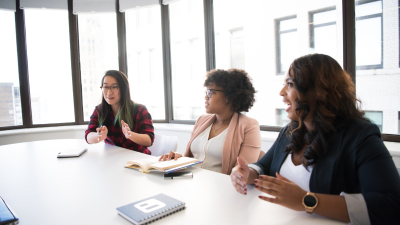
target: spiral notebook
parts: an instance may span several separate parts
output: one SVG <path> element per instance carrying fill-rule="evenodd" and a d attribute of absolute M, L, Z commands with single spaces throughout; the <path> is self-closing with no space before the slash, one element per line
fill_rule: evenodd
<path fill-rule="evenodd" d="M 118 213 L 123 217 L 133 223 L 139 225 L 148 223 L 176 212 L 181 210 L 185 208 L 185 203 L 176 199 L 163 194 L 160 194 L 153 196 L 118 208 L 117 209 Z"/>

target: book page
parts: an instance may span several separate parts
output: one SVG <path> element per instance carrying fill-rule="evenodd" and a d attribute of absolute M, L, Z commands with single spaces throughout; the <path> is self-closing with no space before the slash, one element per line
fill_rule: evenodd
<path fill-rule="evenodd" d="M 159 157 L 151 157 L 151 158 L 136 160 L 131 160 L 126 163 L 128 165 L 135 165 L 139 166 L 144 170 L 146 170 L 147 167 L 152 164 L 160 162 L 159 161 L 158 162 L 159 158 Z"/>
<path fill-rule="evenodd" d="M 197 162 L 198 160 L 194 158 L 184 157 L 182 157 L 177 160 L 164 161 L 152 164 L 151 167 L 159 170 L 164 170 L 175 167 L 187 164 L 194 162 Z"/>

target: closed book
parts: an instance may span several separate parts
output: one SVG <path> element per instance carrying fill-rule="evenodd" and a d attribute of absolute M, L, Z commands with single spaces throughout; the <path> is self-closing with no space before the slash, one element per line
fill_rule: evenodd
<path fill-rule="evenodd" d="M 152 197 L 147 198 L 130 204 L 117 208 L 118 213 L 123 217 L 133 223 L 139 225 L 148 223 L 171 214 L 176 212 L 185 208 L 185 203 L 176 199 L 163 194 L 159 194 Z"/>

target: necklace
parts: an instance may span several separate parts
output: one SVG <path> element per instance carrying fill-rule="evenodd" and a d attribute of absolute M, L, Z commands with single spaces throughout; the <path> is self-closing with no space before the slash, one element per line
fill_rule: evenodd
<path fill-rule="evenodd" d="M 222 128 L 228 125 L 230 124 L 226 124 L 221 127 L 217 129 L 215 129 L 215 122 L 214 124 L 214 133 L 215 133 Z"/>

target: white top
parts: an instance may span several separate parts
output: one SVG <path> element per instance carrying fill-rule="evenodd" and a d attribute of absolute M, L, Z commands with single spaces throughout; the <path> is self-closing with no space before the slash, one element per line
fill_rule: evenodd
<path fill-rule="evenodd" d="M 286 159 L 282 165 L 279 174 L 291 181 L 295 183 L 299 186 L 304 190 L 308 192 L 310 191 L 309 185 L 311 174 L 313 167 L 311 166 L 308 167 L 308 172 L 307 170 L 302 164 L 295 166 L 292 160 L 291 154 L 289 154 Z"/>
<path fill-rule="evenodd" d="M 193 141 L 190 147 L 190 149 L 194 157 L 195 158 L 203 162 L 200 167 L 206 169 L 213 171 L 221 173 L 222 171 L 222 161 L 223 147 L 226 137 L 228 128 L 226 129 L 216 136 L 208 140 L 209 134 L 211 130 L 212 124 L 198 135 Z"/>

